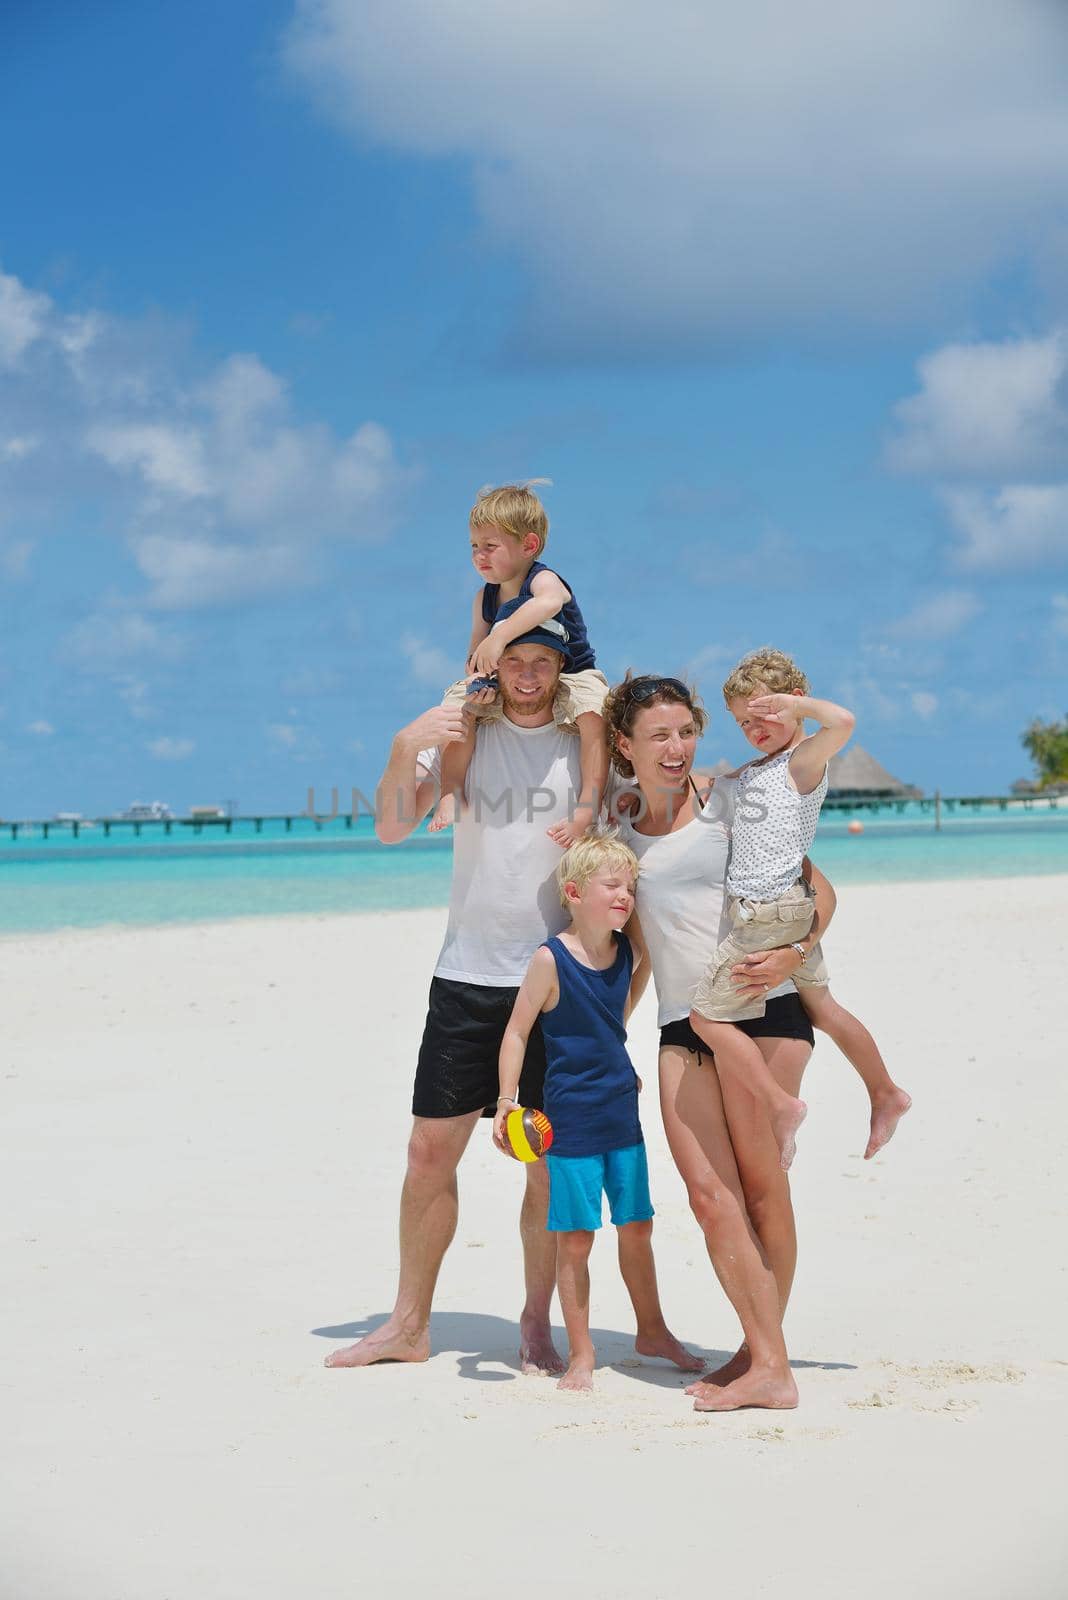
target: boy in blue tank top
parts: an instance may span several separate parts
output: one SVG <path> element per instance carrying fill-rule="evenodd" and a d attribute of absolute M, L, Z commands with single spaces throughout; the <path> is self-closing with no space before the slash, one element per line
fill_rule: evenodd
<path fill-rule="evenodd" d="M 503 1150 L 504 1121 L 514 1106 L 528 1038 L 539 1017 L 546 1053 L 544 1108 L 553 1128 L 553 1150 L 546 1156 L 550 1185 L 548 1229 L 558 1234 L 557 1284 L 569 1341 L 569 1367 L 557 1386 L 567 1390 L 591 1390 L 596 1357 L 589 1330 L 589 1255 L 602 1219 L 602 1195 L 608 1194 L 612 1222 L 617 1227 L 620 1268 L 638 1320 L 635 1349 L 642 1355 L 664 1357 L 688 1373 L 703 1366 L 668 1330 L 660 1306 L 651 1241 L 653 1212 L 638 1104 L 640 1084 L 624 1045 L 636 951 L 623 929 L 633 911 L 638 862 L 632 851 L 612 835 L 589 835 L 567 850 L 556 872 L 561 901 L 571 915 L 571 927 L 539 947 L 531 961 L 504 1034 L 499 1057 L 500 1094 L 493 1129 L 494 1142 Z"/>
<path fill-rule="evenodd" d="M 472 562 L 484 583 L 475 595 L 465 671 L 494 681 L 499 658 L 508 644 L 538 628 L 565 659 L 553 712 L 557 723 L 576 732 L 580 741 L 581 788 L 569 816 L 546 830 L 565 849 L 584 834 L 599 812 L 608 776 L 608 761 L 601 708 L 608 689 L 607 678 L 597 669 L 584 620 L 573 593 L 561 576 L 541 561 L 550 526 L 541 501 L 528 485 L 507 485 L 480 493 L 469 517 Z M 462 794 L 474 738 L 454 742 L 442 751 L 439 803 L 427 828 L 433 833 L 451 824 L 456 797 Z M 493 686 L 470 693 L 466 678 L 449 687 L 444 704 L 465 705 L 476 715 L 500 715 L 499 697 Z"/>

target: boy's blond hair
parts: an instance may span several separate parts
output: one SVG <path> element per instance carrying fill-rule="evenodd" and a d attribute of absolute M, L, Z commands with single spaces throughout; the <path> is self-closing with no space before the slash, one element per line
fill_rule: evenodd
<path fill-rule="evenodd" d="M 568 906 L 565 885 L 572 882 L 581 893 L 595 873 L 603 867 L 623 868 L 634 881 L 639 875 L 639 862 L 633 851 L 612 832 L 608 831 L 598 833 L 590 831 L 565 852 L 556 869 L 556 880 L 562 906 Z"/>
<path fill-rule="evenodd" d="M 471 530 L 493 525 L 519 541 L 532 532 L 538 539 L 537 557 L 544 550 L 549 530 L 548 516 L 539 498 L 528 485 L 515 484 L 481 490 L 468 518 Z"/>
<path fill-rule="evenodd" d="M 807 695 L 809 687 L 808 679 L 788 655 L 771 647 L 762 647 L 746 656 L 732 671 L 723 685 L 724 700 L 728 705 L 735 698 L 751 698 L 763 692 L 790 693 L 797 691 Z"/>

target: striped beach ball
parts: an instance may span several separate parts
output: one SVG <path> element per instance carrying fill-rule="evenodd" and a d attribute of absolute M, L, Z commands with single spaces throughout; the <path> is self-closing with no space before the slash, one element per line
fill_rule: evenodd
<path fill-rule="evenodd" d="M 541 1110 L 517 1107 L 508 1114 L 504 1127 L 504 1140 L 508 1153 L 518 1160 L 529 1163 L 540 1159 L 552 1145 L 553 1133 L 551 1123 Z"/>

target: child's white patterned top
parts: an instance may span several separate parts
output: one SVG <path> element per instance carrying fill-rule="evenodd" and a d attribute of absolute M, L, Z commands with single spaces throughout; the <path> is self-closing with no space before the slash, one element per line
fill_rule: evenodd
<path fill-rule="evenodd" d="M 727 890 L 732 896 L 766 903 L 781 898 L 800 877 L 802 862 L 811 846 L 828 784 L 826 767 L 818 787 L 811 794 L 801 795 L 790 781 L 789 770 L 790 750 L 784 750 L 767 762 L 749 764 L 739 775 L 727 879 Z"/>

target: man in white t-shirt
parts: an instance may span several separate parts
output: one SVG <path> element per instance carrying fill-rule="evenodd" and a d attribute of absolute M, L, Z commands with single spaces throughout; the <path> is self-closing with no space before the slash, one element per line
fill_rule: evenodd
<path fill-rule="evenodd" d="M 327 1366 L 365 1366 L 381 1360 L 425 1361 L 430 1355 L 429 1320 L 437 1274 L 455 1231 L 458 1207 L 456 1169 L 480 1117 L 494 1112 L 498 1091 L 498 1051 L 517 991 L 536 948 L 567 923 L 553 879 L 562 852 L 545 830 L 573 810 L 581 788 L 580 742 L 553 721 L 553 703 L 564 658 L 557 636 L 539 627 L 507 646 L 497 667 L 504 717 L 473 723 L 460 708 L 437 706 L 398 732 L 378 790 L 376 833 L 387 845 L 405 839 L 437 800 L 436 761 L 427 751 L 465 737 L 475 741 L 455 830 L 452 890 L 447 930 L 433 978 L 415 1080 L 412 1129 L 400 1210 L 400 1272 L 396 1303 L 388 1321 L 355 1344 L 326 1357 Z M 543 1163 L 528 1164 L 520 1219 L 527 1294 L 520 1322 L 522 1370 L 558 1373 L 564 1366 L 551 1341 L 549 1313 L 555 1282 L 555 1237 L 546 1231 L 548 1183 Z M 541 1108 L 545 1061 L 540 1027 L 531 1035 L 518 1092 L 522 1105 Z"/>

